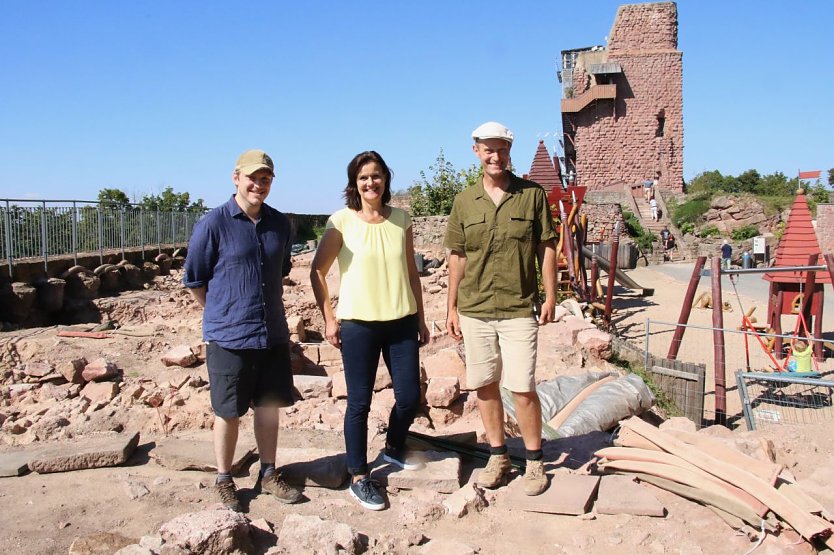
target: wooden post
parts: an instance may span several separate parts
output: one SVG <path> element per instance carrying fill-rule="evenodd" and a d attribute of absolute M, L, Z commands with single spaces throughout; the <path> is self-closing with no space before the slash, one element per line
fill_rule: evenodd
<path fill-rule="evenodd" d="M 610 324 L 611 320 L 613 291 L 615 283 L 615 276 L 617 269 L 619 238 L 619 221 L 615 225 L 610 248 L 610 253 L 608 275 L 608 281 L 606 293 L 606 297 L 604 319 L 607 324 Z"/>
<path fill-rule="evenodd" d="M 721 283 L 721 259 L 713 256 L 711 267 L 712 309 L 712 318 L 714 349 L 714 379 L 715 401 L 715 423 L 724 425 L 726 421 L 726 389 L 725 348 L 723 326 L 723 303 Z"/>
<path fill-rule="evenodd" d="M 805 280 L 803 286 L 803 297 L 801 305 L 799 308 L 800 312 L 809 328 L 811 327 L 812 305 L 816 284 L 816 271 L 806 271 Z M 818 258 L 818 254 L 809 254 L 807 266 L 816 265 Z"/>
<path fill-rule="evenodd" d="M 695 294 L 699 283 L 702 270 L 705 264 L 706 256 L 700 256 L 696 260 L 680 313 L 677 326 L 676 326 L 670 347 L 666 358 L 671 359 L 676 359 L 678 352 L 685 330 L 685 326 L 688 322 Z"/>
<path fill-rule="evenodd" d="M 587 221 L 588 219 L 586 214 L 581 214 L 579 218 L 579 224 L 577 227 L 576 239 L 577 247 L 577 257 L 579 264 L 579 278 L 582 298 L 587 301 L 590 298 L 588 289 L 587 274 L 583 252 L 583 248 L 585 243 L 585 236 L 587 228 Z"/>
<path fill-rule="evenodd" d="M 815 295 L 814 300 L 816 316 L 813 325 L 813 337 L 818 340 L 814 342 L 814 357 L 820 361 L 823 361 L 823 354 L 822 327 L 824 303 L 824 294 L 822 285 L 821 283 L 819 292 Z"/>
<path fill-rule="evenodd" d="M 774 315 L 773 321 L 771 325 L 774 334 L 778 336 L 775 338 L 773 350 L 774 357 L 778 360 L 782 360 L 784 357 L 783 351 L 782 324 L 782 317 L 784 298 L 784 292 L 781 287 L 778 287 L 776 291 L 776 297 Z"/>

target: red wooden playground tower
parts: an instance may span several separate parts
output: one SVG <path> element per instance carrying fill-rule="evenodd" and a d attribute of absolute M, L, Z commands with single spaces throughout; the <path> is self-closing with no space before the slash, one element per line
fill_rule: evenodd
<path fill-rule="evenodd" d="M 796 272 L 765 273 L 761 278 L 770 282 L 768 305 L 768 325 L 773 329 L 775 334 L 782 334 L 782 316 L 796 314 L 799 321 L 796 330 L 799 335 L 811 334 L 816 338 L 822 338 L 822 323 L 824 292 L 823 283 L 832 284 L 831 275 L 827 272 Z M 795 200 L 791 208 L 784 233 L 778 244 L 775 257 L 774 267 L 814 266 L 823 257 L 811 220 L 811 216 L 803 190 L 799 189 Z M 817 340 L 814 344 L 814 356 L 822 359 L 822 343 Z M 782 352 L 782 338 L 778 337 L 774 345 L 774 352 L 778 357 Z"/>

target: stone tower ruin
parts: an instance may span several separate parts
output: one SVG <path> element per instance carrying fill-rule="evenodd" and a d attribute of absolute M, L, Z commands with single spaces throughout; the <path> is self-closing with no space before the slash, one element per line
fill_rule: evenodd
<path fill-rule="evenodd" d="M 677 5 L 672 2 L 620 5 L 605 45 L 562 51 L 559 79 L 562 84 L 563 98 L 561 102 L 566 173 L 575 172 L 577 183 L 597 191 L 622 191 L 624 186 L 635 185 L 656 177 L 660 188 L 673 191 L 682 191 L 683 182 L 682 52 L 677 49 Z"/>

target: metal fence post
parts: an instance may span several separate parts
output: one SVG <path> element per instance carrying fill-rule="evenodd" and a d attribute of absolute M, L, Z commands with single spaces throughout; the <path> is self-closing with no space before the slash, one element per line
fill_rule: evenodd
<path fill-rule="evenodd" d="M 649 343 L 650 339 L 650 332 L 651 320 L 646 318 L 645 327 L 645 351 L 644 369 L 648 371 L 650 368 L 650 347 Z"/>
<path fill-rule="evenodd" d="M 755 422 L 753 418 L 749 395 L 742 371 L 736 371 L 737 387 L 738 389 L 743 412 L 746 422 L 748 430 L 752 431 L 756 429 Z"/>
<path fill-rule="evenodd" d="M 42 250 L 44 261 L 44 269 L 48 278 L 48 246 L 47 229 L 46 206 L 46 201 L 42 201 L 41 224 L 42 246 Z"/>
<path fill-rule="evenodd" d="M 161 218 L 159 210 L 157 208 L 156 213 L 157 235 L 158 250 L 158 254 L 161 254 Z"/>
<path fill-rule="evenodd" d="M 122 207 L 120 214 L 120 244 L 121 248 L 122 260 L 126 259 L 125 258 L 125 238 L 124 223 L 125 207 Z"/>
<path fill-rule="evenodd" d="M 139 209 L 140 231 L 140 238 L 142 257 L 142 261 L 146 260 L 145 259 L 145 247 L 144 224 L 144 212 L 142 207 L 140 204 Z"/>
<path fill-rule="evenodd" d="M 100 264 L 103 264 L 103 241 L 102 237 L 103 229 L 103 219 L 102 206 L 100 202 L 97 206 L 97 222 L 98 228 L 97 230 L 98 248 L 100 256 Z"/>
<path fill-rule="evenodd" d="M 73 201 L 72 206 L 73 206 L 72 229 L 72 245 L 73 253 L 74 265 L 78 265 L 78 255 L 77 232 L 77 228 L 78 212 L 77 205 L 75 201 Z"/>
<path fill-rule="evenodd" d="M 6 200 L 5 222 L 6 248 L 7 259 L 9 270 L 9 274 L 10 280 L 14 281 L 13 274 L 13 260 L 11 236 L 11 221 L 10 202 Z"/>

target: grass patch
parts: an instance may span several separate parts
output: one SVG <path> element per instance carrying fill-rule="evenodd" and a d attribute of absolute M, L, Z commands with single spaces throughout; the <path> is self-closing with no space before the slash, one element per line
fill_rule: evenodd
<path fill-rule="evenodd" d="M 630 373 L 638 375 L 646 384 L 655 398 L 655 406 L 668 417 L 683 416 L 683 414 L 665 392 L 659 389 L 643 366 L 623 359 L 614 353 L 609 361 L 612 364 Z"/>
<path fill-rule="evenodd" d="M 669 207 L 672 221 L 677 228 L 682 228 L 684 224 L 688 223 L 693 224 L 700 222 L 704 214 L 709 210 L 710 202 L 709 198 L 699 198 L 695 197 L 673 207 Z"/>

